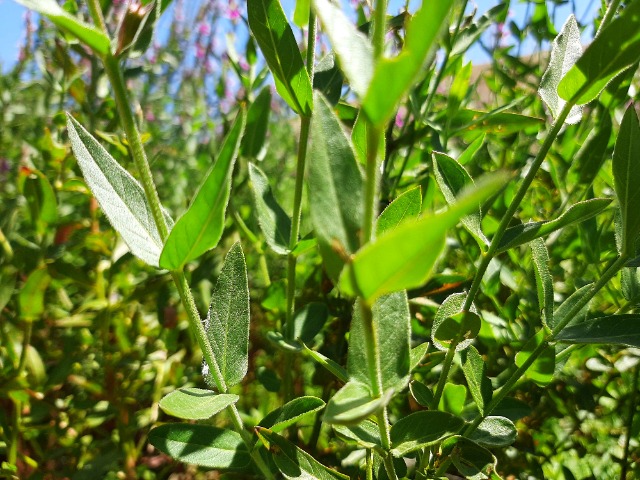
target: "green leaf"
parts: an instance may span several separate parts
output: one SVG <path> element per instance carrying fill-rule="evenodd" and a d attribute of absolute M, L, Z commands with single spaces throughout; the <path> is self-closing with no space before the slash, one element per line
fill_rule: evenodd
<path fill-rule="evenodd" d="M 347 439 L 354 440 L 362 447 L 375 449 L 376 448 L 381 448 L 380 431 L 377 424 L 370 420 L 365 420 L 356 425 L 333 425 L 333 429 L 341 436 Z"/>
<path fill-rule="evenodd" d="M 640 314 L 622 314 L 602 317 L 582 322 L 576 325 L 570 326 L 564 329 L 556 336 L 556 340 L 564 343 L 579 344 L 592 344 L 623 345 L 640 348 Z"/>
<path fill-rule="evenodd" d="M 310 0 L 296 0 L 296 3 L 294 13 L 294 22 L 298 27 L 303 28 L 307 26 L 309 22 L 310 4 Z"/>
<path fill-rule="evenodd" d="M 31 169 L 31 173 L 28 177 L 24 179 L 23 193 L 27 200 L 29 208 L 28 210 L 31 222 L 34 226 L 39 234 L 44 234 L 50 224 L 56 222 L 58 218 L 56 194 L 48 178 L 40 170 Z"/>
<path fill-rule="evenodd" d="M 495 416 L 502 416 L 507 418 L 514 422 L 532 414 L 532 410 L 530 406 L 522 401 L 511 397 L 506 397 L 496 407 L 493 412 Z"/>
<path fill-rule="evenodd" d="M 267 177 L 258 167 L 249 162 L 249 171 L 258 222 L 269 246 L 278 254 L 285 255 L 289 253 L 289 245 L 291 233 L 291 219 L 280 205 L 273 194 Z"/>
<path fill-rule="evenodd" d="M 249 328 L 249 293 L 246 266 L 243 252 L 239 242 L 233 245 L 227 255 L 212 295 L 205 326 L 206 331 L 224 380 L 229 387 L 241 382 L 247 372 L 248 364 L 248 350 Z M 203 369 L 203 375 L 211 387 L 216 386 L 205 362 Z"/>
<path fill-rule="evenodd" d="M 20 4 L 45 16 L 58 27 L 72 34 L 82 42 L 87 45 L 100 55 L 104 55 L 109 52 L 111 42 L 107 35 L 96 28 L 81 21 L 63 10 L 55 0 L 15 0 Z"/>
<path fill-rule="evenodd" d="M 518 225 L 507 229 L 500 242 L 498 248 L 498 253 L 503 252 L 509 249 L 529 242 L 537 238 L 543 237 L 551 233 L 574 223 L 578 223 L 593 217 L 602 211 L 611 203 L 611 199 L 601 198 L 596 198 L 579 202 L 573 205 L 557 218 L 553 220 L 549 221 L 532 222 Z"/>
<path fill-rule="evenodd" d="M 575 17 L 572 13 L 565 23 L 561 31 L 553 41 L 552 46 L 549 64 L 542 78 L 538 93 L 551 112 L 554 119 L 557 118 L 567 101 L 560 98 L 558 94 L 557 88 L 564 75 L 570 70 L 582 54 L 582 46 L 579 28 Z M 582 116 L 582 108 L 574 105 L 564 123 L 574 124 L 579 122 Z"/>
<path fill-rule="evenodd" d="M 359 293 L 366 301 L 371 302 L 380 296 L 392 292 L 421 286 L 429 278 L 431 270 L 444 246 L 447 231 L 458 223 L 461 217 L 477 207 L 479 203 L 500 188 L 506 181 L 506 176 L 499 174 L 493 174 L 479 180 L 474 188 L 463 193 L 455 204 L 443 213 L 425 216 L 418 220 L 407 222 L 384 234 L 358 251 L 341 276 L 340 287 L 347 294 Z"/>
<path fill-rule="evenodd" d="M 555 324 L 553 317 L 554 296 L 553 287 L 553 280 L 549 268 L 549 255 L 543 239 L 537 238 L 530 243 L 534 267 L 540 312 L 541 312 L 543 325 L 547 326 Z"/>
<path fill-rule="evenodd" d="M 162 242 L 143 188 L 71 115 L 67 114 L 67 125 L 72 148 L 87 183 L 113 227 L 120 234 L 132 253 L 150 265 L 158 267 L 162 247 Z M 165 214 L 169 229 L 172 225 L 171 219 Z"/>
<path fill-rule="evenodd" d="M 635 245 L 640 233 L 640 191 L 639 185 L 640 181 L 640 124 L 633 104 L 627 108 L 621 124 L 613 156 L 612 167 L 616 193 L 620 207 L 622 218 L 622 242 L 621 255 L 635 254 Z"/>
<path fill-rule="evenodd" d="M 44 312 L 45 307 L 44 300 L 44 295 L 51 280 L 46 267 L 35 270 L 30 273 L 20 291 L 18 299 L 20 310 L 20 318 L 25 321 L 32 322 L 39 319 Z"/>
<path fill-rule="evenodd" d="M 437 443 L 444 439 L 457 433 L 464 426 L 464 421 L 460 418 L 449 413 L 438 411 L 419 411 L 411 414 L 397 421 L 391 428 L 392 454 L 397 457 L 401 457 L 406 454 Z"/>
<path fill-rule="evenodd" d="M 237 402 L 239 398 L 237 395 L 227 394 L 218 394 L 212 391 L 198 388 L 180 388 L 163 397 L 159 403 L 160 408 L 166 413 L 178 418 L 188 420 L 202 420 L 210 418 L 227 407 Z"/>
<path fill-rule="evenodd" d="M 264 146 L 269 123 L 272 96 L 270 87 L 266 86 L 260 92 L 247 111 L 247 117 L 245 133 L 242 139 L 241 148 L 241 152 L 243 156 L 256 159 L 260 156 Z"/>
<path fill-rule="evenodd" d="M 382 58 L 377 62 L 371 82 L 363 101 L 363 107 L 369 119 L 376 125 L 382 125 L 391 118 L 398 104 L 413 84 L 421 71 L 427 58 L 445 25 L 453 0 L 440 0 L 436 2 L 424 2 L 421 7 L 414 15 L 406 29 L 404 47 L 398 56 L 394 58 Z"/>
<path fill-rule="evenodd" d="M 324 31 L 328 37 L 335 53 L 339 59 L 340 67 L 354 92 L 362 98 L 366 93 L 373 74 L 373 49 L 367 37 L 362 33 L 358 31 L 352 22 L 342 11 L 339 7 L 326 0 L 313 0 L 312 5 L 322 25 Z"/>
<path fill-rule="evenodd" d="M 446 383 L 438 406 L 438 410 L 450 413 L 454 415 L 459 415 L 461 414 L 465 404 L 467 391 L 464 385 L 458 385 L 450 383 Z"/>
<path fill-rule="evenodd" d="M 469 163 L 480 149 L 483 145 L 487 134 L 482 133 L 479 137 L 474 140 L 469 145 L 462 153 L 458 158 L 458 163 L 461 165 L 465 165 Z"/>
<path fill-rule="evenodd" d="M 304 344 L 304 351 L 315 361 L 324 367 L 341 381 L 346 383 L 348 380 L 348 375 L 346 370 L 336 362 L 329 358 L 316 351 L 310 349 Z"/>
<path fill-rule="evenodd" d="M 481 415 L 485 415 L 485 408 L 491 400 L 493 392 L 492 386 L 487 374 L 487 367 L 481 356 L 473 345 L 461 353 L 462 369 L 465 377 L 472 397 Z"/>
<path fill-rule="evenodd" d="M 333 424 L 350 425 L 356 424 L 378 411 L 388 404 L 394 391 L 389 389 L 384 395 L 375 399 L 371 397 L 369 387 L 365 384 L 352 380 L 345 384 L 328 402 L 323 419 L 325 423 Z"/>
<path fill-rule="evenodd" d="M 608 157 L 608 148 L 612 130 L 611 114 L 604 114 L 594 130 L 590 134 L 579 150 L 572 165 L 572 169 L 575 169 L 579 176 L 579 183 L 589 186 L 600 172 L 605 161 Z"/>
<path fill-rule="evenodd" d="M 302 396 L 291 401 L 271 412 L 259 422 L 259 426 L 269 429 L 274 432 L 279 432 L 324 408 L 325 402 L 317 397 L 309 396 Z"/>
<path fill-rule="evenodd" d="M 552 380 L 555 369 L 555 354 L 552 348 L 547 348 L 536 359 L 526 372 L 525 376 L 541 386 L 548 385 Z M 522 366 L 532 353 L 544 340 L 546 336 L 545 330 L 541 328 L 536 335 L 530 338 L 522 348 L 522 350 L 516 354 L 515 361 L 518 367 Z"/>
<path fill-rule="evenodd" d="M 466 299 L 466 293 L 455 293 L 447 297 L 438 309 L 434 318 L 431 333 L 432 341 L 435 347 L 442 351 L 447 351 L 452 341 L 456 338 L 456 351 L 461 351 L 469 347 L 473 339 L 478 334 L 481 322 L 473 305 L 470 312 L 462 312 L 462 308 Z"/>
<path fill-rule="evenodd" d="M 483 133 L 501 136 L 509 135 L 532 129 L 536 129 L 544 124 L 544 120 L 540 118 L 532 117 L 519 114 L 501 111 L 495 111 L 487 112 L 468 109 L 460 109 L 450 121 L 450 127 L 453 131 L 473 134 L 471 138 L 475 139 Z"/>
<path fill-rule="evenodd" d="M 476 21 L 472 23 L 467 27 L 458 32 L 455 38 L 455 42 L 452 47 L 450 56 L 462 54 L 466 52 L 468 48 L 476 42 L 488 28 L 500 22 L 504 23 L 506 14 L 508 11 L 508 4 L 502 3 L 490 9 Z"/>
<path fill-rule="evenodd" d="M 182 462 L 214 469 L 228 469 L 241 468 L 247 466 L 250 461 L 249 453 L 240 435 L 233 431 L 205 425 L 178 423 L 173 423 L 154 428 L 149 433 L 149 442 L 159 450 Z"/>
<path fill-rule="evenodd" d="M 431 408 L 434 399 L 434 395 L 430 388 L 422 383 L 417 381 L 412 381 L 410 384 L 410 391 L 413 397 L 418 404 L 422 406 L 427 408 Z"/>
<path fill-rule="evenodd" d="M 444 441 L 442 445 L 442 455 L 451 459 L 461 475 L 470 480 L 479 480 L 487 478 L 496 468 L 497 460 L 490 451 L 471 440 L 460 436 L 454 436 Z"/>
<path fill-rule="evenodd" d="M 337 479 L 348 480 L 348 477 L 328 468 L 320 463 L 311 456 L 279 435 L 267 429 L 256 427 L 256 432 L 271 454 L 276 466 L 284 477 L 289 480 L 335 480 Z"/>
<path fill-rule="evenodd" d="M 368 120 L 361 109 L 358 113 L 352 128 L 351 139 L 353 143 L 357 159 L 360 165 L 366 166 L 369 147 L 368 144 L 368 131 L 373 128 L 371 124 Z M 384 161 L 383 156 L 386 149 L 386 140 L 385 135 L 380 135 L 378 147 L 378 161 Z"/>
<path fill-rule="evenodd" d="M 640 60 L 640 3 L 631 1 L 621 12 L 594 40 L 587 48 L 577 62 L 564 76 L 558 87 L 558 95 L 565 100 L 575 100 L 577 105 L 585 104 L 595 99 L 611 80 L 619 74 Z"/>
<path fill-rule="evenodd" d="M 313 87 L 324 95 L 331 105 L 335 105 L 339 102 L 342 92 L 342 88 L 344 80 L 341 72 L 337 64 L 334 53 L 329 53 L 319 61 L 315 68 L 313 83 Z"/>
<path fill-rule="evenodd" d="M 297 42 L 285 15 L 279 0 L 248 0 L 247 7 L 249 25 L 252 33 L 264 55 L 268 66 L 273 75 L 277 91 L 295 112 L 303 116 L 310 116 L 313 109 L 312 89 L 310 80 L 299 51 Z"/>
<path fill-rule="evenodd" d="M 378 298 L 372 307 L 373 319 L 373 324 L 377 331 L 378 341 L 378 348 L 382 378 L 382 386 L 384 391 L 391 390 L 400 391 L 406 386 L 409 380 L 410 366 L 410 323 L 411 317 L 406 292 L 398 292 Z M 368 365 L 366 340 L 359 301 L 354 305 L 354 312 L 351 324 L 347 362 L 347 369 L 350 378 L 368 386 L 371 390 L 372 388 Z"/>
<path fill-rule="evenodd" d="M 311 342 L 317 334 L 321 331 L 329 317 L 329 311 L 326 304 L 319 302 L 310 302 L 300 309 L 294 316 L 294 339 L 298 339 L 305 343 Z"/>
<path fill-rule="evenodd" d="M 385 232 L 392 230 L 406 220 L 412 218 L 417 218 L 421 211 L 422 207 L 421 187 L 419 186 L 406 191 L 399 196 L 384 209 L 377 220 L 376 229 L 376 236 L 379 236 Z"/>
<path fill-rule="evenodd" d="M 554 312 L 551 321 L 548 326 L 553 329 L 556 325 L 564 322 L 568 314 L 577 304 L 582 302 L 585 296 L 591 295 L 592 284 L 589 284 L 582 287 L 570 295 Z M 588 304 L 582 308 L 582 310 L 567 324 L 570 325 L 584 318 L 588 311 Z"/>
<path fill-rule="evenodd" d="M 466 188 L 471 188 L 474 184 L 473 180 L 462 166 L 452 158 L 445 154 L 438 152 L 433 152 L 434 167 L 434 171 L 437 183 L 446 201 L 450 205 L 455 204 L 457 196 Z M 482 231 L 481 222 L 482 216 L 480 208 L 480 204 L 478 204 L 477 209 L 462 218 L 461 223 L 478 242 L 483 249 L 490 243 Z"/>
<path fill-rule="evenodd" d="M 515 426 L 511 420 L 507 418 L 499 416 L 488 416 L 480 424 L 477 429 L 472 432 L 470 439 L 485 447 L 505 447 L 511 445 L 515 440 L 517 436 L 517 431 Z"/>
<path fill-rule="evenodd" d="M 427 351 L 429 346 L 429 342 L 423 342 L 423 343 L 411 349 L 410 354 L 410 370 L 413 370 L 419 366 Z"/>
<path fill-rule="evenodd" d="M 359 233 L 361 229 L 363 184 L 362 174 L 356 162 L 352 146 L 339 121 L 322 95 L 316 92 L 314 97 L 316 109 L 311 127 L 309 154 L 308 174 L 310 214 L 326 269 L 330 277 L 336 281 L 344 264 L 344 256 L 354 253 L 359 248 Z"/>
<path fill-rule="evenodd" d="M 166 241 L 160 257 L 160 267 L 172 270 L 179 270 L 188 262 L 195 259 L 218 244 L 224 229 L 226 208 L 229 200 L 233 170 L 238 153 L 245 123 L 245 110 L 241 110 L 223 144 L 216 161 L 210 168 L 199 187 L 188 209 L 177 221 Z"/>

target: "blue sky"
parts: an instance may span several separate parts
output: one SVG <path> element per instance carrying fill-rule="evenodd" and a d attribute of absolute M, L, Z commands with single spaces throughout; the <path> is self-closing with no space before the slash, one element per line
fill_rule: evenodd
<path fill-rule="evenodd" d="M 18 53 L 18 45 L 23 36 L 23 17 L 25 9 L 12 0 L 0 0 L 0 65 L 3 71 L 7 71 L 16 61 Z M 600 2 L 599 0 L 574 0 L 579 9 L 578 20 L 586 20 L 592 18 Z M 519 0 L 512 0 L 511 17 L 517 23 L 521 24 L 525 14 L 526 4 Z M 469 9 L 476 5 L 481 14 L 498 3 L 498 0 L 469 0 Z M 568 4 L 557 8 L 555 22 L 556 28 L 560 28 L 571 11 L 571 6 Z M 405 1 L 399 0 L 390 0 L 389 13 L 397 13 Z M 282 0 L 284 10 L 291 16 L 294 8 L 295 0 Z M 469 54 L 474 62 L 487 60 L 477 48 Z M 583 40 L 587 41 L 591 36 L 591 32 L 587 31 Z M 412 0 L 412 4 L 418 3 Z M 529 48 L 533 48 L 530 43 Z"/>

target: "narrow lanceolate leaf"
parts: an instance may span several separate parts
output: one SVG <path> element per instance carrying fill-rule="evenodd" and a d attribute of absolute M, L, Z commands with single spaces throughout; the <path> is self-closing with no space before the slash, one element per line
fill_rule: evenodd
<path fill-rule="evenodd" d="M 434 169 L 437 183 L 446 201 L 450 205 L 455 205 L 457 196 L 466 188 L 472 187 L 474 183 L 471 177 L 461 165 L 452 158 L 445 154 L 438 152 L 433 152 Z M 476 239 L 482 248 L 486 247 L 489 243 L 481 228 L 481 215 L 480 204 L 476 209 L 461 219 L 461 223 Z"/>
<path fill-rule="evenodd" d="M 463 351 L 461 355 L 463 372 L 467 382 L 471 395 L 475 402 L 481 415 L 485 415 L 485 406 L 491 401 L 493 392 L 491 383 L 486 372 L 487 368 L 482 358 L 474 346 L 470 346 L 467 350 Z"/>
<path fill-rule="evenodd" d="M 594 344 L 625 345 L 640 348 L 640 315 L 636 314 L 626 314 L 624 315 L 613 315 L 585 321 L 576 325 L 570 326 L 562 330 L 556 337 L 557 340 L 564 343 L 583 344 Z"/>
<path fill-rule="evenodd" d="M 184 463 L 193 464 L 209 468 L 241 468 L 247 466 L 250 461 L 250 455 L 240 435 L 233 431 L 206 425 L 175 423 L 154 428 L 149 434 L 149 442 L 159 450 Z"/>
<path fill-rule="evenodd" d="M 374 124 L 381 125 L 391 118 L 397 105 L 414 82 L 445 24 L 450 9 L 454 2 L 453 0 L 440 0 L 436 2 L 423 2 L 422 6 L 412 18 L 407 28 L 404 47 L 398 56 L 394 58 L 381 58 L 377 63 L 369 88 L 363 101 L 363 108 L 369 118 Z"/>
<path fill-rule="evenodd" d="M 339 60 L 340 66 L 354 92 L 362 98 L 366 93 L 373 74 L 373 49 L 367 37 L 356 29 L 353 23 L 342 11 L 339 6 L 334 5 L 328 0 L 313 0 L 312 4 L 322 25 L 324 31 L 328 36 L 333 49 Z"/>
<path fill-rule="evenodd" d="M 222 146 L 217 159 L 205 176 L 188 209 L 178 220 L 166 241 L 160 257 L 160 266 L 170 270 L 177 270 L 181 268 L 188 262 L 195 259 L 218 244 L 224 230 L 225 214 L 230 194 L 233 169 L 238 153 L 245 124 L 245 113 L 241 110 Z"/>
<path fill-rule="evenodd" d="M 254 164 L 249 163 L 249 171 L 258 221 L 261 229 L 269 246 L 277 253 L 285 255 L 290 251 L 289 246 L 291 227 L 291 220 L 287 214 L 277 201 L 273 194 L 266 175 Z"/>
<path fill-rule="evenodd" d="M 397 421 L 392 427 L 390 432 L 392 445 L 392 454 L 397 457 L 401 457 L 408 453 L 434 444 L 446 438 L 455 434 L 461 429 L 464 424 L 464 420 L 447 412 L 435 411 L 421 411 L 409 415 Z"/>
<path fill-rule="evenodd" d="M 554 311 L 552 319 L 547 319 L 548 326 L 553 329 L 558 324 L 564 324 L 570 311 L 577 305 L 583 302 L 584 298 L 592 294 L 591 290 L 593 284 L 589 284 L 582 287 L 573 293 Z M 588 302 L 574 318 L 569 319 L 569 323 L 566 325 L 571 325 L 584 319 L 588 312 Z"/>
<path fill-rule="evenodd" d="M 72 148 L 88 185 L 112 225 L 121 236 L 134 255 L 153 266 L 158 266 L 162 247 L 162 241 L 142 186 L 123 168 L 115 160 L 71 115 L 67 114 L 68 121 L 67 125 Z M 170 228 L 172 224 L 170 219 L 166 218 Z"/>
<path fill-rule="evenodd" d="M 325 368 L 334 375 L 342 382 L 347 382 L 349 378 L 346 370 L 340 365 L 331 359 L 325 356 L 319 352 L 309 349 L 306 345 L 303 344 L 304 351 L 315 361 L 319 364 Z"/>
<path fill-rule="evenodd" d="M 340 280 L 340 286 L 343 291 L 349 294 L 359 293 L 365 300 L 371 303 L 380 296 L 392 292 L 421 286 L 429 278 L 432 268 L 444 247 L 447 231 L 458 223 L 460 218 L 477 208 L 478 204 L 506 183 L 507 177 L 501 174 L 495 174 L 477 181 L 475 188 L 461 195 L 456 203 L 443 213 L 420 218 L 419 220 L 407 222 L 384 234 L 358 251 L 350 264 L 343 273 Z"/>
<path fill-rule="evenodd" d="M 369 387 L 366 385 L 357 381 L 349 381 L 330 399 L 325 410 L 323 421 L 330 424 L 351 425 L 357 424 L 387 405 L 395 391 L 390 390 L 380 397 L 376 398 L 372 398 Z"/>
<path fill-rule="evenodd" d="M 91 48 L 97 53 L 101 55 L 108 54 L 110 47 L 110 40 L 108 36 L 96 28 L 85 23 L 63 10 L 55 0 L 15 0 L 20 4 L 45 16 L 58 27 L 72 34 L 82 42 Z"/>
<path fill-rule="evenodd" d="M 281 436 L 267 429 L 260 427 L 256 427 L 256 432 L 271 454 L 275 464 L 282 475 L 289 480 L 348 480 L 348 477 L 337 472 L 321 464 L 311 456 Z"/>
<path fill-rule="evenodd" d="M 572 224 L 584 221 L 596 215 L 606 208 L 611 203 L 611 199 L 601 198 L 597 198 L 579 202 L 573 205 L 564 213 L 554 220 L 549 221 L 533 222 L 517 225 L 506 230 L 502 238 L 498 247 L 498 252 L 503 252 L 511 248 L 528 243 L 536 238 L 544 237 L 555 231 Z"/>
<path fill-rule="evenodd" d="M 232 247 L 226 257 L 225 262 L 213 292 L 205 328 L 225 383 L 229 387 L 239 383 L 244 377 L 247 371 L 248 363 L 249 313 L 249 295 L 247 274 L 245 260 L 240 244 L 236 243 Z M 205 362 L 203 370 L 203 375 L 211 387 L 216 386 Z"/>
<path fill-rule="evenodd" d="M 342 94 L 342 90 L 344 79 L 337 63 L 336 57 L 334 53 L 329 53 L 318 62 L 315 68 L 313 83 L 313 88 L 321 92 L 327 99 L 331 105 L 336 105 L 339 101 Z"/>
<path fill-rule="evenodd" d="M 542 317 L 542 321 L 544 325 L 549 326 L 554 324 L 553 317 L 553 306 L 554 302 L 553 285 L 553 280 L 549 268 L 549 255 L 545 244 L 543 240 L 539 238 L 531 242 L 531 248 L 538 294 L 539 307 Z"/>
<path fill-rule="evenodd" d="M 621 249 L 623 254 L 635 255 L 635 244 L 640 232 L 640 126 L 634 105 L 630 105 L 626 111 L 618 135 L 614 151 L 612 167 L 616 193 L 620 207 L 622 222 Z"/>
<path fill-rule="evenodd" d="M 251 158 L 258 158 L 260 155 L 264 146 L 269 120 L 271 109 L 271 102 L 272 96 L 270 87 L 268 86 L 263 88 L 249 108 L 247 113 L 247 117 L 245 133 L 242 139 L 241 150 L 243 156 Z"/>
<path fill-rule="evenodd" d="M 573 100 L 579 105 L 588 103 L 597 97 L 610 81 L 622 72 L 640 60 L 640 2 L 631 2 L 622 11 L 594 40 L 584 52 L 578 61 L 564 76 L 558 87 L 558 95 L 565 100 Z"/>
<path fill-rule="evenodd" d="M 379 298 L 373 305 L 373 325 L 377 329 L 379 343 L 378 347 L 382 377 L 382 386 L 385 391 L 392 389 L 396 391 L 402 390 L 408 384 L 410 369 L 410 321 L 411 317 L 406 292 L 397 292 Z M 367 351 L 364 328 L 362 320 L 360 302 L 355 303 L 351 326 L 347 364 L 347 370 L 351 379 L 372 387 L 368 366 Z"/>
<path fill-rule="evenodd" d="M 377 220 L 376 229 L 376 237 L 387 231 L 392 230 L 408 219 L 415 218 L 420 214 L 422 206 L 421 188 L 419 186 L 409 190 L 396 198 L 393 202 L 386 207 Z"/>
<path fill-rule="evenodd" d="M 261 49 L 274 78 L 277 91 L 295 112 L 304 116 L 310 116 L 312 111 L 312 89 L 310 79 L 306 70 L 294 35 L 281 6 L 279 0 L 248 0 L 247 5 L 249 25 L 252 33 Z"/>
<path fill-rule="evenodd" d="M 325 402 L 318 398 L 310 396 L 303 396 L 295 399 L 278 408 L 267 415 L 258 425 L 269 429 L 274 432 L 279 432 L 307 417 L 311 416 L 320 410 L 325 407 Z"/>
<path fill-rule="evenodd" d="M 175 417 L 187 420 L 202 420 L 210 418 L 228 406 L 238 401 L 239 396 L 230 394 L 218 394 L 210 390 L 195 388 L 184 388 L 174 391 L 162 398 L 159 404 L 160 408 L 166 413 Z"/>
<path fill-rule="evenodd" d="M 326 269 L 332 279 L 337 280 L 344 263 L 344 258 L 357 250 L 359 246 L 359 234 L 361 229 L 363 180 L 350 142 L 342 128 L 338 119 L 322 95 L 315 93 L 315 101 L 316 109 L 311 127 L 308 176 L 310 204 L 310 214 Z"/>
<path fill-rule="evenodd" d="M 559 34 L 553 41 L 549 63 L 543 76 L 541 82 L 538 92 L 550 111 L 554 118 L 557 118 L 562 109 L 567 102 L 560 98 L 557 91 L 558 85 L 564 76 L 580 57 L 582 53 L 582 46 L 579 28 L 575 17 L 572 13 L 568 18 Z M 573 124 L 579 122 L 582 115 L 582 108 L 574 105 L 564 123 Z"/>

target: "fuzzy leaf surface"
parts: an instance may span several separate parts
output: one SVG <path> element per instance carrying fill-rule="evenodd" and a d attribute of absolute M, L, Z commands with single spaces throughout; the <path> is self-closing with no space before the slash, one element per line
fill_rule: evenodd
<path fill-rule="evenodd" d="M 476 404 L 480 413 L 484 415 L 486 405 L 491 401 L 493 392 L 492 386 L 487 374 L 487 368 L 485 363 L 481 356 L 472 344 L 470 347 L 461 353 L 462 369 L 467 382 L 471 395 Z"/>
<path fill-rule="evenodd" d="M 622 315 L 615 315 L 597 318 L 592 320 L 587 320 L 576 325 L 567 327 L 560 332 L 556 337 L 557 340 L 564 343 L 579 344 L 592 344 L 623 345 L 640 348 L 640 315 L 636 314 L 624 314 Z"/>
<path fill-rule="evenodd" d="M 499 416 L 487 416 L 480 424 L 476 430 L 470 435 L 470 439 L 485 447 L 505 447 L 511 445 L 515 440 L 517 436 L 517 431 L 513 422 L 507 418 Z"/>
<path fill-rule="evenodd" d="M 243 156 L 251 158 L 256 158 L 260 155 L 265 143 L 271 109 L 271 104 L 272 96 L 270 87 L 264 87 L 250 106 L 247 112 L 247 117 L 245 133 L 242 139 L 241 150 Z"/>
<path fill-rule="evenodd" d="M 309 396 L 302 396 L 294 399 L 282 406 L 271 412 L 260 421 L 259 426 L 267 428 L 274 432 L 279 432 L 307 417 L 314 414 L 325 407 L 325 402 L 317 397 Z"/>
<path fill-rule="evenodd" d="M 456 416 L 446 412 L 432 410 L 430 411 L 421 411 L 413 413 L 397 421 L 391 428 L 392 454 L 397 457 L 401 457 L 410 452 L 429 446 L 457 433 L 461 429 L 464 424 L 464 420 Z"/>
<path fill-rule="evenodd" d="M 552 325 L 555 323 L 553 319 L 554 294 L 553 289 L 553 279 L 549 269 L 549 256 L 548 251 L 544 242 L 540 237 L 532 241 L 530 245 L 531 249 L 537 288 L 539 307 L 542 314 L 542 321 L 544 325 Z"/>
<path fill-rule="evenodd" d="M 399 196 L 384 209 L 377 220 L 376 229 L 376 236 L 379 236 L 385 232 L 395 228 L 406 220 L 411 218 L 415 218 L 420 214 L 422 207 L 422 199 L 420 185 L 407 191 Z"/>
<path fill-rule="evenodd" d="M 162 398 L 159 404 L 160 408 L 166 413 L 178 418 L 188 420 L 202 420 L 210 418 L 228 406 L 238 401 L 239 396 L 230 394 L 218 394 L 210 390 L 195 388 L 181 388 L 170 393 Z"/>

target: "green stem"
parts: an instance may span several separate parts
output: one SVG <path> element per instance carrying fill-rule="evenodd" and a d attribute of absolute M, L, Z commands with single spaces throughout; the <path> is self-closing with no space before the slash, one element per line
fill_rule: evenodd
<path fill-rule="evenodd" d="M 596 34 L 596 37 L 601 34 L 602 30 L 612 21 L 621 3 L 621 0 L 612 0 L 607 8 L 605 14 Z"/>
<path fill-rule="evenodd" d="M 17 449 L 19 436 L 19 432 L 21 420 L 22 401 L 18 400 L 13 400 L 14 408 L 11 431 L 11 438 L 7 455 L 7 462 L 11 465 L 16 465 L 17 457 Z"/>
<path fill-rule="evenodd" d="M 486 407 L 483 415 L 478 416 L 473 423 L 466 428 L 463 435 L 467 436 L 475 430 L 486 416 L 490 415 L 511 390 L 524 374 L 527 370 L 555 339 L 562 330 L 589 302 L 603 287 L 607 282 L 617 274 L 627 261 L 627 257 L 619 257 L 603 274 L 591 287 L 588 293 L 568 312 L 563 321 L 557 324 L 553 329 L 535 349 L 522 365 L 513 372 L 510 377 L 494 396 L 492 400 Z"/>
<path fill-rule="evenodd" d="M 622 466 L 620 480 L 626 480 L 629 466 L 629 458 L 630 442 L 632 433 L 633 421 L 637 407 L 637 401 L 640 372 L 640 366 L 637 364 L 634 369 L 633 376 L 633 382 L 630 399 L 628 416 L 626 420 L 626 435 L 624 445 L 622 461 Z"/>
<path fill-rule="evenodd" d="M 434 396 L 431 408 L 437 411 L 440 400 L 442 396 L 445 385 L 448 378 L 448 374 L 450 370 L 455 356 L 457 343 L 450 345 L 447 351 L 444 361 L 442 370 Z"/>

